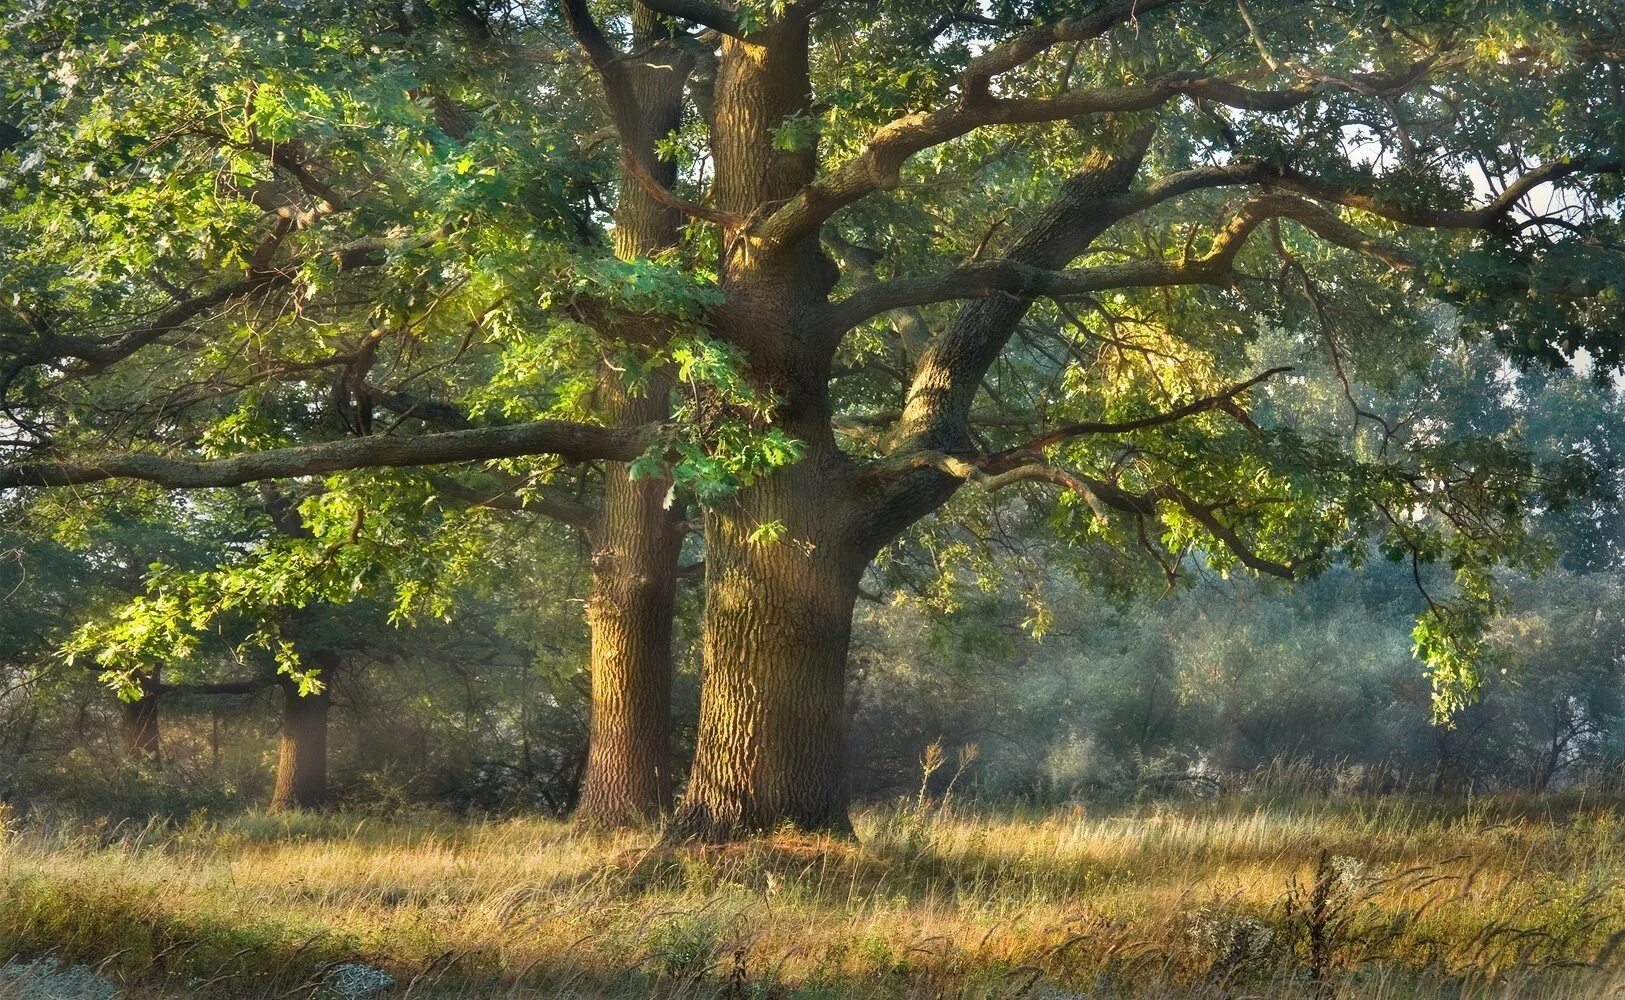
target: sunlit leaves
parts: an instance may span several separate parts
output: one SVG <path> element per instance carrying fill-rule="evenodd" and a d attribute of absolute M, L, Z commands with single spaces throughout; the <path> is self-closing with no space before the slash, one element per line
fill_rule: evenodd
<path fill-rule="evenodd" d="M 671 474 L 675 486 L 691 493 L 703 503 L 719 502 L 737 489 L 802 458 L 803 445 L 770 422 L 777 401 L 745 380 L 739 351 L 704 334 L 672 341 L 668 356 L 679 386 L 680 403 L 675 409 L 669 437 L 632 465 L 633 476 Z"/>
<path fill-rule="evenodd" d="M 70 658 L 86 658 L 102 670 L 108 683 L 128 689 L 136 673 L 158 667 L 179 671 L 202 669 L 201 658 L 221 656 L 221 640 L 233 660 L 265 659 L 306 688 L 320 683 L 300 654 L 301 615 L 313 607 L 376 606 L 379 616 L 401 624 L 451 616 L 468 587 L 491 585 L 502 561 L 492 555 L 493 533 L 501 530 L 484 509 L 442 500 L 428 479 L 406 474 L 375 473 L 333 477 L 298 505 L 299 532 L 276 531 L 225 554 L 222 561 L 195 569 L 158 562 L 147 567 L 142 591 L 81 627 L 64 647 Z"/>
<path fill-rule="evenodd" d="M 1458 574 L 1458 594 L 1449 604 L 1434 604 L 1419 616 L 1412 633 L 1414 655 L 1427 667 L 1432 687 L 1432 700 L 1435 718 L 1445 723 L 1479 696 L 1487 676 L 1497 664 L 1497 650 L 1485 636 L 1496 609 L 1493 587 L 1484 573 L 1464 570 Z"/>

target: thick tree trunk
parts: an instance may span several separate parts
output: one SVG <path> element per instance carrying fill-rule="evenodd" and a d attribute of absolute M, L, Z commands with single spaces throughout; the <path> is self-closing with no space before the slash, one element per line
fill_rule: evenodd
<path fill-rule="evenodd" d="M 678 814 L 678 833 L 715 840 L 788 825 L 806 829 L 842 829 L 848 824 L 841 761 L 844 750 L 844 681 L 852 614 L 861 573 L 876 550 L 946 500 L 962 480 L 927 465 L 920 476 L 897 474 L 899 484 L 879 490 L 839 451 L 831 435 L 828 383 L 834 345 L 801 319 L 822 310 L 834 274 L 813 238 L 799 245 L 755 253 L 749 241 L 724 262 L 723 282 L 729 297 L 716 316 L 723 339 L 745 349 L 753 382 L 781 398 L 773 422 L 806 445 L 805 459 L 759 480 L 707 517 L 706 672 L 694 773 Z M 719 207 L 738 214 L 791 197 L 811 177 L 810 154 L 779 150 L 771 134 L 788 115 L 806 111 L 802 27 L 789 22 L 772 37 L 725 42 L 717 83 L 716 196 Z M 974 451 L 965 420 L 980 380 L 1030 301 L 1001 295 L 976 302 L 923 355 L 920 378 L 906 406 L 901 437 L 918 441 L 907 450 L 960 454 Z M 1013 246 L 1014 259 L 1044 267 L 1063 266 L 1110 222 L 1089 216 L 1088 207 L 1129 185 L 1150 134 L 1142 130 L 1120 155 L 1093 156 L 1056 202 Z M 778 541 L 752 543 L 751 533 L 774 524 Z M 952 379 L 948 374 L 965 370 L 979 377 Z"/>
<path fill-rule="evenodd" d="M 811 460 L 753 486 L 707 519 L 707 601 L 704 626 L 705 673 L 695 765 L 675 825 L 680 835 L 716 841 L 788 826 L 809 830 L 849 831 L 843 764 L 845 748 L 845 671 L 858 581 L 869 556 L 846 541 L 840 497 L 828 488 L 830 470 Z M 771 521 L 786 526 L 777 541 L 751 541 L 751 532 Z"/>
<path fill-rule="evenodd" d="M 846 660 L 858 580 L 871 554 L 855 543 L 849 488 L 852 465 L 835 444 L 830 423 L 829 378 L 835 343 L 810 332 L 838 275 L 815 236 L 765 253 L 748 239 L 725 241 L 720 277 L 728 299 L 714 317 L 720 337 L 744 351 L 752 384 L 780 399 L 773 422 L 804 445 L 806 457 L 749 485 L 707 513 L 703 684 L 695 764 L 674 824 L 677 835 L 722 840 L 788 825 L 809 830 L 849 830 L 843 770 Z M 806 19 L 789 17 L 744 40 L 724 37 L 716 80 L 713 192 L 717 208 L 743 216 L 791 197 L 813 178 L 817 162 L 813 143 L 789 150 L 776 137 L 789 118 L 811 114 Z"/>
<path fill-rule="evenodd" d="M 127 758 L 134 763 L 157 766 L 161 759 L 161 739 L 159 701 L 157 691 L 156 677 L 141 676 L 140 681 L 142 693 L 138 701 L 120 701 L 121 718 L 120 723 L 121 742 Z"/>
<path fill-rule="evenodd" d="M 587 763 L 575 816 L 588 826 L 615 827 L 651 822 L 670 810 L 673 787 L 670 754 L 673 618 L 682 533 L 677 512 L 668 505 L 669 478 L 632 479 L 627 463 L 611 463 L 606 467 L 603 506 L 592 531 L 592 584 L 587 610 L 590 646 L 591 711 Z M 668 29 L 644 6 L 634 8 L 634 56 L 618 64 L 618 127 L 627 150 L 658 183 L 668 186 L 676 180 L 676 166 L 655 156 L 655 145 L 681 124 L 684 88 L 692 60 L 670 41 Z M 681 214 L 658 202 L 623 169 L 614 236 L 616 254 L 626 261 L 649 257 L 678 244 L 683 220 Z M 669 419 L 670 386 L 665 377 L 657 374 L 634 396 L 619 384 L 619 373 L 606 364 L 600 375 L 599 406 L 616 426 L 633 427 Z"/>
<path fill-rule="evenodd" d="M 275 785 L 269 808 L 274 812 L 323 807 L 327 799 L 327 769 L 328 723 L 331 700 L 332 665 L 336 665 L 337 657 L 330 654 L 318 654 L 312 658 L 323 666 L 322 679 L 326 686 L 320 693 L 301 696 L 297 684 L 285 679 L 280 682 L 284 695 L 284 707 Z"/>
<path fill-rule="evenodd" d="M 591 713 L 587 764 L 577 811 L 577 819 L 594 826 L 634 825 L 655 820 L 669 810 L 673 791 L 670 755 L 673 621 L 677 581 L 677 564 L 682 532 L 665 500 L 670 484 L 665 478 L 632 479 L 625 466 L 616 465 L 606 473 L 603 508 L 597 529 L 592 534 L 592 590 L 587 608 L 590 643 Z M 636 421 L 663 419 L 667 412 L 667 389 L 662 378 L 644 397 L 619 402 L 621 418 Z"/>

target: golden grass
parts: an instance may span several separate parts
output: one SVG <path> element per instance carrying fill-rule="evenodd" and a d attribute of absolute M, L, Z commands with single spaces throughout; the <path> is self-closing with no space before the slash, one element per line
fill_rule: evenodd
<path fill-rule="evenodd" d="M 140 996 L 320 996 L 324 970 L 343 960 L 381 965 L 399 980 L 395 995 L 481 997 L 1322 997 L 1625 997 L 1625 829 L 1615 800 L 1486 800 L 1473 803 L 1396 799 L 1225 801 L 1171 808 L 1032 814 L 877 808 L 857 816 L 858 842 L 786 835 L 725 847 L 661 847 L 655 834 L 595 835 L 539 818 L 467 822 L 440 816 L 247 816 L 143 827 L 39 821 L 14 828 L 0 848 L 0 956 L 49 954 L 97 966 Z"/>

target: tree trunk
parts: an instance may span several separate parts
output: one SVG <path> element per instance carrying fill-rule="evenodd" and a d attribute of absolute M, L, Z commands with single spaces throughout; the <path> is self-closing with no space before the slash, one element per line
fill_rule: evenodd
<path fill-rule="evenodd" d="M 670 810 L 673 788 L 670 757 L 673 616 L 682 533 L 678 512 L 668 505 L 670 479 L 655 477 L 633 480 L 627 463 L 610 463 L 606 468 L 602 509 L 589 537 L 592 545 L 592 581 L 587 610 L 591 691 L 588 756 L 575 817 L 589 826 L 618 827 L 653 821 Z M 634 8 L 634 56 L 619 62 L 611 88 L 625 150 L 660 184 L 669 187 L 676 179 L 676 165 L 655 155 L 655 144 L 681 125 L 685 83 L 693 60 L 671 42 L 669 28 L 641 3 Z M 650 257 L 679 243 L 683 217 L 672 208 L 658 202 L 623 167 L 614 232 L 615 253 L 625 261 Z M 607 364 L 600 371 L 599 407 L 617 427 L 633 427 L 670 419 L 670 384 L 658 373 L 634 396 L 619 383 L 620 374 Z"/>
<path fill-rule="evenodd" d="M 333 654 L 316 654 L 311 657 L 321 664 L 324 687 L 320 693 L 301 696 L 297 684 L 285 678 L 279 681 L 285 697 L 275 786 L 269 808 L 272 812 L 320 808 L 327 803 L 327 780 L 328 719 L 331 701 L 332 666 L 336 666 L 337 656 Z"/>
<path fill-rule="evenodd" d="M 825 484 L 841 482 L 817 461 L 805 461 L 750 488 L 708 517 L 704 638 L 705 672 L 695 765 L 676 821 L 677 834 L 709 840 L 730 839 L 788 825 L 807 830 L 850 831 L 843 766 L 845 751 L 845 671 L 858 581 L 869 556 L 846 541 L 840 497 Z M 776 541 L 751 541 L 751 532 L 772 521 L 785 526 Z"/>
<path fill-rule="evenodd" d="M 681 531 L 665 500 L 670 484 L 666 478 L 632 479 L 623 464 L 607 470 L 602 515 L 592 538 L 592 588 L 586 615 L 590 636 L 591 709 L 587 763 L 576 817 L 588 825 L 613 827 L 651 822 L 669 810 L 673 790 L 670 757 L 673 622 Z M 668 390 L 660 377 L 645 397 L 622 401 L 618 408 L 623 419 L 640 421 L 665 418 Z"/>
<path fill-rule="evenodd" d="M 674 833 L 705 839 L 725 839 L 790 826 L 811 830 L 849 830 L 844 775 L 845 669 L 858 581 L 871 553 L 855 540 L 849 489 L 853 465 L 833 441 L 829 378 L 836 343 L 809 332 L 839 274 L 813 234 L 793 245 L 764 252 L 749 240 L 725 241 L 720 276 L 727 298 L 713 318 L 719 337 L 744 351 L 752 384 L 780 399 L 773 422 L 804 445 L 805 455 L 796 464 L 768 473 L 707 512 L 703 687 L 694 767 L 676 817 Z M 792 150 L 776 139 L 787 120 L 811 114 L 806 18 L 787 17 L 744 40 L 724 37 L 716 79 L 713 194 L 718 208 L 741 215 L 794 196 L 816 173 L 816 148 L 811 140 Z"/>
<path fill-rule="evenodd" d="M 893 469 L 894 485 L 884 487 L 841 453 L 830 429 L 829 379 L 835 344 L 804 319 L 823 310 L 836 274 L 814 235 L 793 246 L 773 247 L 741 239 L 723 260 L 724 304 L 714 313 L 720 337 L 745 351 L 751 382 L 778 397 L 773 423 L 804 444 L 805 457 L 793 466 L 769 473 L 708 514 L 704 684 L 694 772 L 678 813 L 677 833 L 709 839 L 727 838 L 788 825 L 813 830 L 848 828 L 842 766 L 844 747 L 844 681 L 853 610 L 862 571 L 879 547 L 945 501 L 964 480 L 927 465 L 915 476 Z M 714 192 L 718 207 L 738 215 L 791 198 L 813 177 L 813 151 L 782 149 L 774 135 L 788 116 L 806 113 L 805 23 L 787 19 L 773 29 L 743 40 L 724 39 L 717 83 Z M 970 402 L 1002 343 L 1020 321 L 1031 299 L 997 296 L 974 302 L 924 354 L 899 432 L 909 451 L 955 455 L 974 451 L 967 424 Z M 1110 214 L 1089 209 L 1130 184 L 1151 135 L 1139 129 L 1120 152 L 1094 155 L 1064 187 L 1062 197 L 1012 247 L 1013 258 L 1041 267 L 1063 266 L 1110 224 Z M 949 378 L 967 370 L 977 377 Z"/>
<path fill-rule="evenodd" d="M 161 731 L 156 676 L 143 675 L 138 679 L 142 694 L 137 701 L 120 701 L 121 716 L 120 731 L 122 745 L 128 759 L 138 764 L 156 766 L 160 763 Z"/>

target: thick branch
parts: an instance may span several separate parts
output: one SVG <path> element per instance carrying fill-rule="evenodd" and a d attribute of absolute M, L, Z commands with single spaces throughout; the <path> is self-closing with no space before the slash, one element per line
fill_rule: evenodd
<path fill-rule="evenodd" d="M 501 485 L 495 489 L 476 488 L 449 477 L 435 478 L 435 486 L 446 494 L 477 506 L 520 512 L 537 513 L 583 531 L 591 530 L 597 518 L 597 509 L 563 494 L 539 494 L 519 477 L 502 473 L 495 475 Z M 369 383 L 368 388 L 379 405 L 404 419 L 410 417 L 444 430 L 466 430 L 474 426 L 467 416 L 453 404 L 424 398 L 401 391 L 374 387 Z"/>
<path fill-rule="evenodd" d="M 19 336 L 0 337 L 0 353 L 12 354 L 18 367 L 66 359 L 84 362 L 73 373 L 82 377 L 100 372 L 219 307 L 291 285 L 303 262 L 295 261 L 275 270 L 255 272 L 174 304 L 146 322 L 115 334 L 104 336 L 42 334 L 36 339 Z M 383 263 L 392 251 L 428 245 L 443 237 L 446 231 L 438 229 L 417 237 L 362 239 L 328 251 L 342 273 Z"/>
<path fill-rule="evenodd" d="M 655 12 L 697 24 L 737 38 L 742 35 L 737 15 L 721 5 L 704 0 L 639 0 L 644 6 Z"/>
<path fill-rule="evenodd" d="M 896 119 L 876 132 L 862 152 L 814 182 L 767 218 L 753 234 L 766 245 L 789 246 L 842 208 L 878 190 L 894 188 L 899 182 L 902 165 L 914 154 L 989 125 L 1030 124 L 1109 113 L 1125 113 L 1153 110 L 1183 95 L 1243 109 L 1279 113 L 1304 104 L 1322 90 L 1339 84 L 1306 82 L 1275 90 L 1254 90 L 1234 80 L 1190 74 L 1174 74 L 1147 85 L 1092 91 L 1076 91 L 1049 97 L 989 98 L 970 104 L 962 102 L 951 107 Z"/>
<path fill-rule="evenodd" d="M 1411 263 L 1401 249 L 1362 232 L 1308 201 L 1287 196 L 1263 195 L 1251 199 L 1216 238 L 1208 254 L 1180 262 L 1126 262 L 1082 268 L 1053 270 L 1002 259 L 975 262 L 934 274 L 879 283 L 863 288 L 833 306 L 828 320 L 830 331 L 846 331 L 874 316 L 901 308 L 952 300 L 981 298 L 1000 292 L 1030 297 L 1062 298 L 1116 289 L 1201 284 L 1226 285 L 1231 279 L 1234 260 L 1249 235 L 1264 219 L 1290 217 L 1330 242 L 1371 255 L 1399 270 L 1407 269 Z"/>
<path fill-rule="evenodd" d="M 1289 171 L 1283 171 L 1270 182 L 1275 186 L 1321 201 L 1326 201 L 1363 211 L 1410 226 L 1446 229 L 1488 229 L 1503 224 L 1506 218 L 1529 193 L 1539 186 L 1576 175 L 1619 173 L 1625 166 L 1620 160 L 1591 156 L 1561 159 L 1534 167 L 1511 182 L 1502 193 L 1485 205 L 1476 208 L 1452 210 L 1408 207 L 1354 188 L 1338 185 Z"/>
<path fill-rule="evenodd" d="M 841 263 L 849 279 L 859 288 L 871 287 L 881 282 L 866 251 L 850 243 L 830 226 L 823 232 L 823 241 Z M 893 330 L 897 333 L 903 357 L 909 365 L 915 363 L 924 352 L 931 340 L 931 329 L 923 314 L 917 309 L 905 308 L 893 312 L 890 320 Z"/>
<path fill-rule="evenodd" d="M 560 7 L 572 35 L 592 66 L 602 74 L 612 74 L 615 61 L 619 54 L 593 18 L 585 0 L 560 0 Z"/>
<path fill-rule="evenodd" d="M 1582 174 L 1618 173 L 1623 167 L 1618 161 L 1589 157 L 1558 161 L 1534 168 L 1516 179 L 1490 203 L 1471 209 L 1424 209 L 1392 204 L 1356 188 L 1338 185 L 1260 161 L 1194 168 L 1164 177 L 1144 189 L 1098 205 L 1097 214 L 1120 221 L 1192 191 L 1232 186 L 1262 185 L 1374 214 L 1403 224 L 1442 229 L 1489 229 L 1501 224 L 1523 198 L 1540 185 Z M 1219 281 L 1223 276 L 1184 266 L 1173 270 L 1139 264 L 1113 265 L 1103 274 L 1048 271 L 992 259 L 934 274 L 888 282 L 866 282 L 857 292 L 835 304 L 827 321 L 832 332 L 844 332 L 872 317 L 896 309 L 1004 292 L 1056 297 L 1114 288 Z M 1293 217 L 1332 242 L 1367 253 L 1401 270 L 1411 264 L 1400 248 L 1364 234 L 1328 212 L 1301 201 L 1281 201 L 1283 217 Z"/>
<path fill-rule="evenodd" d="M 1085 17 L 1067 18 L 1027 30 L 1011 40 L 992 48 L 972 59 L 961 74 L 960 87 L 963 100 L 966 104 L 988 99 L 992 80 L 996 76 L 1025 64 L 1057 45 L 1089 41 L 1099 37 L 1114 27 L 1141 14 L 1174 4 L 1179 0 L 1131 0 L 1111 4 Z"/>
<path fill-rule="evenodd" d="M 1262 574 L 1290 580 L 1295 577 L 1294 567 L 1260 555 L 1246 544 L 1236 532 L 1217 517 L 1214 505 L 1203 504 L 1175 485 L 1167 483 L 1136 494 L 1111 482 L 1057 467 L 1041 459 L 1013 466 L 990 474 L 989 469 L 998 465 L 999 456 L 990 456 L 979 461 L 970 461 L 934 453 L 909 456 L 909 462 L 933 468 L 947 475 L 991 489 L 997 489 L 1023 482 L 1039 481 L 1051 483 L 1079 494 L 1102 519 L 1112 510 L 1145 518 L 1156 518 L 1161 504 L 1171 503 L 1185 512 L 1246 567 Z"/>
<path fill-rule="evenodd" d="M 1236 397 L 1276 375 L 1293 370 L 1291 366 L 1277 366 L 1216 393 L 1164 412 L 1130 420 L 1111 422 L 1076 422 L 1061 426 L 989 457 L 987 464 L 988 471 L 998 471 L 1006 465 L 1022 464 L 1042 455 L 1044 449 L 1076 437 L 1095 434 L 1122 434 L 1152 427 L 1165 426 L 1189 417 L 1214 410 L 1233 410 Z"/>
<path fill-rule="evenodd" d="M 1197 190 L 1262 183 L 1279 176 L 1279 168 L 1263 162 L 1236 162 L 1221 166 L 1202 166 L 1178 172 L 1157 180 L 1142 190 L 1099 200 L 1092 206 L 1094 227 L 1118 222 L 1180 196 Z M 871 289 L 883 284 L 845 241 L 832 232 L 825 232 L 825 241 L 830 244 L 859 289 Z M 829 335 L 838 336 L 879 312 L 892 311 L 890 307 L 879 308 L 877 312 L 857 315 L 871 306 L 861 306 L 855 296 L 839 302 L 828 318 Z M 900 316 L 908 316 L 910 324 L 925 329 L 924 322 L 911 306 L 902 306 Z M 928 334 L 914 339 L 922 350 L 929 338 Z M 917 350 L 909 352 L 911 360 L 917 358 Z M 876 292 L 877 299 L 887 293 Z"/>
<path fill-rule="evenodd" d="M 71 486 L 118 478 L 145 480 L 168 488 L 186 489 L 235 486 L 262 480 L 306 476 L 360 468 L 421 466 L 551 453 L 570 463 L 597 459 L 631 462 L 654 441 L 658 426 L 621 430 L 576 423 L 546 420 L 508 426 L 405 437 L 371 436 L 284 448 L 209 461 L 192 461 L 151 454 L 125 453 L 93 460 L 36 463 L 0 468 L 0 488 Z"/>
<path fill-rule="evenodd" d="M 1096 168 L 1077 175 L 1050 206 L 1007 251 L 1011 259 L 968 266 L 979 283 L 976 294 L 918 365 L 906 400 L 903 417 L 892 436 L 893 458 L 880 460 L 862 475 L 874 515 L 874 535 L 882 540 L 947 499 L 957 483 L 907 458 L 919 454 L 964 454 L 971 449 L 968 420 L 972 402 L 986 372 L 1036 295 L 1062 296 L 1119 287 L 1192 283 L 1224 284 L 1231 280 L 1234 260 L 1253 231 L 1268 218 L 1291 217 L 1325 238 L 1380 255 L 1398 267 L 1404 265 L 1403 255 L 1342 222 L 1325 209 L 1303 199 L 1281 195 L 1256 195 L 1215 235 L 1205 255 L 1175 262 L 1144 262 L 1072 269 L 1063 267 L 1115 220 L 1098 212 L 1103 203 L 1126 194 Z M 883 311 L 901 304 L 935 301 L 935 296 L 965 297 L 964 268 L 929 278 L 896 282 L 862 292 L 867 306 Z M 847 320 L 863 314 L 853 298 L 836 309 L 846 311 Z"/>
<path fill-rule="evenodd" d="M 258 482 L 258 491 L 267 514 L 273 525 L 279 532 L 290 537 L 308 539 L 314 538 L 314 534 L 304 522 L 297 505 L 291 500 L 268 479 Z"/>
<path fill-rule="evenodd" d="M 347 201 L 329 185 L 319 179 L 300 156 L 298 144 L 289 142 L 277 143 L 257 139 L 249 144 L 249 148 L 266 156 L 273 164 L 292 176 L 302 189 L 321 204 L 327 212 L 339 212 L 347 209 Z"/>
<path fill-rule="evenodd" d="M 644 167 L 629 149 L 625 149 L 622 156 L 623 170 L 657 203 L 676 210 L 694 218 L 719 225 L 726 231 L 738 230 L 746 221 L 744 217 L 683 199 L 665 186 Z"/>
<path fill-rule="evenodd" d="M 403 391 L 386 388 L 367 381 L 365 388 L 376 404 L 403 419 L 416 418 L 441 430 L 470 430 L 474 425 L 462 411 L 450 403 L 417 396 Z"/>
<path fill-rule="evenodd" d="M 1247 85 L 1265 75 L 1263 68 L 1222 78 L 1195 72 L 1172 73 L 1142 85 L 1100 90 L 1074 90 L 1051 96 L 996 97 L 991 90 L 992 77 L 1026 63 L 1056 44 L 1093 40 L 1120 23 L 1174 1 L 1142 0 L 1110 5 L 1087 17 L 1063 20 L 1034 29 L 973 59 L 961 76 L 961 95 L 955 105 L 895 119 L 874 133 L 863 152 L 805 188 L 764 222 L 755 235 L 768 244 L 791 245 L 841 208 L 875 191 L 897 186 L 902 166 L 911 155 L 989 125 L 1033 124 L 1110 113 L 1127 113 L 1153 110 L 1181 96 L 1254 112 L 1279 113 L 1296 108 L 1328 89 L 1378 97 L 1401 94 L 1450 62 L 1439 53 L 1430 54 L 1394 72 L 1374 72 L 1335 77 L 1295 67 L 1293 83 L 1262 90 Z"/>
<path fill-rule="evenodd" d="M 69 358 L 84 362 L 93 370 L 99 370 L 131 354 L 167 333 L 180 329 L 197 317 L 220 305 L 288 282 L 287 278 L 277 272 L 250 276 L 221 286 L 173 305 L 148 322 L 111 336 L 101 337 L 46 334 L 32 341 L 14 335 L 0 342 L 0 350 L 31 362 Z"/>

